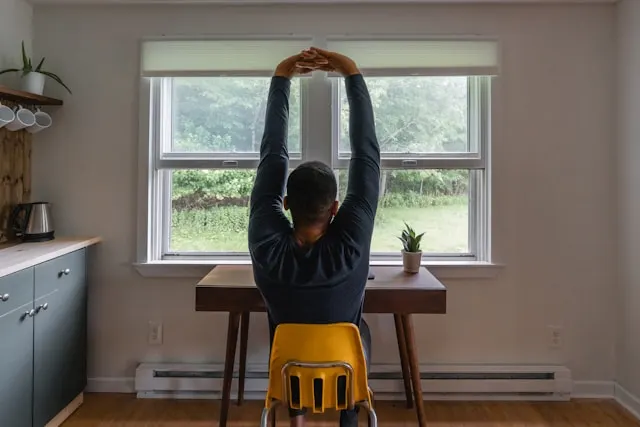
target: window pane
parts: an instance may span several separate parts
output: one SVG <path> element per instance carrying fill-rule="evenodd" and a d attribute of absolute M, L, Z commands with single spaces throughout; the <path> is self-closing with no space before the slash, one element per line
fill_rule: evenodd
<path fill-rule="evenodd" d="M 420 154 L 437 153 L 468 152 L 472 151 L 468 136 L 468 77 L 452 77 L 374 77 L 366 79 L 374 110 L 377 136 L 383 153 L 395 154 L 404 153 Z M 339 145 L 340 154 L 349 156 L 350 152 L 348 128 L 349 112 L 347 97 L 343 82 L 341 86 L 341 131 Z"/>
<path fill-rule="evenodd" d="M 425 232 L 422 243 L 422 251 L 434 253 L 469 253 L 468 230 L 469 225 L 468 206 L 469 170 L 383 170 L 382 191 L 373 238 L 372 251 L 398 253 L 402 246 L 397 238 L 403 229 L 405 221 L 419 232 Z M 172 172 L 171 212 L 169 238 L 169 252 L 247 252 L 248 208 L 250 194 L 255 176 L 255 170 L 176 170 Z M 339 197 L 342 202 L 346 193 L 347 183 L 347 171 L 338 171 Z"/>
<path fill-rule="evenodd" d="M 177 170 L 172 172 L 171 214 L 169 248 L 169 252 L 248 252 L 247 236 L 249 213 L 249 198 L 255 176 L 255 170 Z"/>
<path fill-rule="evenodd" d="M 422 251 L 432 253 L 450 253 L 454 254 L 469 253 L 469 170 L 383 170 L 381 178 L 381 195 L 378 208 L 372 242 L 372 252 L 383 252 L 398 253 L 402 248 L 398 238 L 404 227 L 405 222 L 419 233 L 425 233 L 422 239 Z M 344 200 L 348 182 L 348 171 L 342 170 L 337 172 L 339 179 L 339 200 Z"/>
<path fill-rule="evenodd" d="M 172 79 L 173 88 L 172 105 L 172 134 L 171 151 L 193 153 L 258 153 L 264 127 L 265 112 L 270 78 L 226 77 L 180 77 Z M 300 153 L 300 80 L 295 81 L 291 86 L 289 131 L 289 148 L 291 153 Z"/>
<path fill-rule="evenodd" d="M 248 240 L 249 201 L 255 178 L 256 170 L 173 170 L 171 180 L 171 212 L 169 236 L 169 252 L 248 252 Z M 290 218 L 290 214 L 287 210 L 285 214 Z"/>

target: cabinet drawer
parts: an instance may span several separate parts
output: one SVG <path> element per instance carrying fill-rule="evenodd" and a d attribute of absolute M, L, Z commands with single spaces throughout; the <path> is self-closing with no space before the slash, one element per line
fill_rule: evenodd
<path fill-rule="evenodd" d="M 85 250 L 82 249 L 35 266 L 35 300 L 57 290 L 64 291 L 83 285 L 86 273 L 85 272 Z"/>
<path fill-rule="evenodd" d="M 1 316 L 15 309 L 33 301 L 34 297 L 33 285 L 34 277 L 34 268 L 29 268 L 0 278 L 0 316 Z"/>

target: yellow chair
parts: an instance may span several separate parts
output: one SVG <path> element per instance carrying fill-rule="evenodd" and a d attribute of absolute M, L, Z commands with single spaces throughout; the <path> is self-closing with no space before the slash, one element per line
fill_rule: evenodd
<path fill-rule="evenodd" d="M 363 407 L 368 411 L 369 427 L 377 427 L 377 417 L 373 407 L 373 394 L 368 386 L 366 363 L 359 331 L 355 325 L 350 323 L 320 324 L 281 324 L 276 329 L 271 352 L 269 372 L 269 384 L 261 421 L 261 427 L 267 427 L 270 412 L 278 405 L 295 409 L 305 408 L 314 413 L 324 413 L 326 409 L 340 410 L 353 409 L 357 406 Z"/>

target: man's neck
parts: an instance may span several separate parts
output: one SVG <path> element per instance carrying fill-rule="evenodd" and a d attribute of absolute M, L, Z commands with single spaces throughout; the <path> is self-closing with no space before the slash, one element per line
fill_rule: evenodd
<path fill-rule="evenodd" d="M 314 227 L 301 227 L 295 228 L 294 226 L 293 234 L 296 241 L 300 246 L 308 246 L 313 244 L 319 240 L 326 232 L 327 226 L 316 226 Z"/>

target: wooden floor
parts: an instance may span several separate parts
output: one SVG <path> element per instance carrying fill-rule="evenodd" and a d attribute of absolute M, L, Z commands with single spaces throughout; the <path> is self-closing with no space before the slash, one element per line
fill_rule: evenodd
<path fill-rule="evenodd" d="M 502 402 L 424 402 L 430 427 L 573 427 L 577 426 L 592 427 L 640 427 L 640 423 L 615 402 L 604 400 L 579 400 L 571 402 L 545 403 Z M 213 401 L 135 399 L 135 395 L 101 394 L 87 394 L 83 405 L 62 427 L 209 427 L 218 426 L 219 402 Z M 378 417 L 380 426 L 395 427 L 417 426 L 415 411 L 406 409 L 403 402 L 378 402 Z M 260 414 L 263 403 L 255 401 L 246 403 L 240 407 L 232 405 L 228 427 L 258 427 Z M 328 415 L 323 417 L 310 417 L 307 425 L 311 427 L 337 427 L 337 417 Z M 278 426 L 288 427 L 284 411 L 280 410 Z M 367 424 L 361 416 L 361 427 Z"/>

